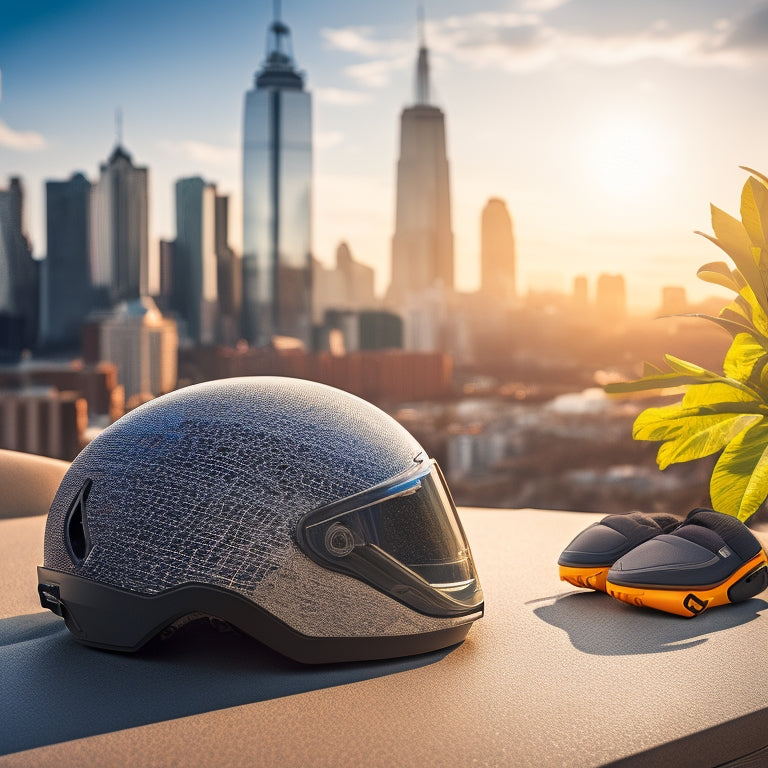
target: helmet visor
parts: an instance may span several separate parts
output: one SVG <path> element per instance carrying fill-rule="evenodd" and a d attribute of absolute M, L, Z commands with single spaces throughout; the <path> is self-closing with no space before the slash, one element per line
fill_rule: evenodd
<path fill-rule="evenodd" d="M 365 492 L 310 512 L 299 521 L 297 536 L 300 546 L 314 560 L 327 567 L 359 578 L 420 612 L 437 616 L 451 616 L 472 613 L 480 608 L 483 596 L 468 543 L 446 484 L 437 464 L 432 459 L 418 464 L 411 470 Z"/>

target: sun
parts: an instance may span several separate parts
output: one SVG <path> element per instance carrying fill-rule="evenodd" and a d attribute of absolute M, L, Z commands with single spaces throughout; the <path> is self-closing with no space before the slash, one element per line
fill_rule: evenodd
<path fill-rule="evenodd" d="M 602 192 L 609 192 L 615 196 L 644 196 L 660 185 L 664 175 L 665 163 L 663 142 L 656 128 L 646 122 L 628 118 L 619 118 L 602 122 L 591 135 L 585 155 L 588 175 Z"/>

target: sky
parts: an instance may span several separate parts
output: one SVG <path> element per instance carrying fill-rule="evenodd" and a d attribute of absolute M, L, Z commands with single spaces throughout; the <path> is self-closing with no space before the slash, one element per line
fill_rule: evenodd
<path fill-rule="evenodd" d="M 692 232 L 710 230 L 710 202 L 737 216 L 745 165 L 768 174 L 768 0 L 428 0 L 424 33 L 430 52 L 433 100 L 446 114 L 457 284 L 464 291 L 478 287 L 480 211 L 491 196 L 506 201 L 515 226 L 519 287 L 570 292 L 573 276 L 587 274 L 592 289 L 600 272 L 625 274 L 630 305 L 638 309 L 658 307 L 662 285 L 685 285 L 694 301 L 718 291 L 694 278 L 699 265 L 721 259 L 718 249 Z M 131 0 L 3 0 L 0 4 L 0 188 L 12 174 L 22 176 L 27 195 L 26 225 L 37 257 L 46 254 L 44 181 L 65 179 L 78 170 L 94 181 L 116 142 L 115 110 L 122 112 L 122 142 L 138 165 L 149 167 L 151 251 L 157 252 L 157 239 L 175 237 L 173 186 L 178 178 L 201 175 L 231 197 L 230 241 L 240 245 L 240 180 L 243 101 L 264 58 L 273 3 L 266 0 Z M 313 251 L 322 262 L 332 265 L 337 244 L 344 239 L 357 259 L 376 268 L 379 292 L 388 285 L 401 109 L 414 102 L 418 0 L 390 0 L 386 2 L 283 0 L 279 13 L 291 30 L 294 56 L 313 98 L 314 170 Z"/>

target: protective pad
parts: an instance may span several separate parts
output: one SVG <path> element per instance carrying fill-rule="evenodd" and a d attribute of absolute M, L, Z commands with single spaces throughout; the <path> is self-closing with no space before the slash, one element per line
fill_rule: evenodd
<path fill-rule="evenodd" d="M 744 524 L 735 518 L 707 509 L 697 508 L 690 512 L 684 523 L 669 533 L 664 533 L 644 542 L 617 560 L 607 573 L 606 591 L 616 598 L 635 605 L 651 607 L 689 617 L 699 614 L 708 607 L 748 599 L 768 587 L 768 559 L 759 542 Z"/>
<path fill-rule="evenodd" d="M 560 578 L 576 586 L 605 591 L 605 581 L 609 567 L 619 558 L 642 543 L 678 526 L 681 522 L 678 518 L 666 514 L 648 515 L 641 512 L 636 512 L 626 515 L 611 515 L 585 529 L 567 546 L 558 559 Z"/>

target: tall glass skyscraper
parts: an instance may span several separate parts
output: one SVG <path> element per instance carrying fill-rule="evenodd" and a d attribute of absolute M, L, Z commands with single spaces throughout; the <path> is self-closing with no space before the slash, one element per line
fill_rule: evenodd
<path fill-rule="evenodd" d="M 311 95 L 304 90 L 304 75 L 296 69 L 292 55 L 289 28 L 277 18 L 269 28 L 266 60 L 255 78 L 254 88 L 247 92 L 245 100 L 243 145 L 243 334 L 250 343 L 266 344 L 274 334 L 299 338 L 309 347 L 311 343 L 311 202 L 312 156 Z"/>

